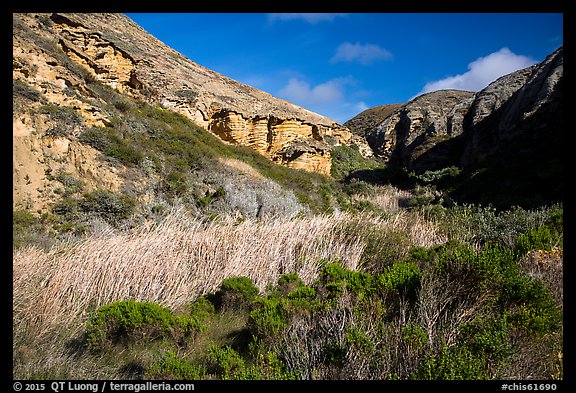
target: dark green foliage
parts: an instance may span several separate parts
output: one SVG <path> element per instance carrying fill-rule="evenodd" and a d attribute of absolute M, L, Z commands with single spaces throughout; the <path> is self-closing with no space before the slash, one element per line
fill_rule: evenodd
<path fill-rule="evenodd" d="M 372 169 L 376 168 L 382 165 L 376 158 L 364 158 L 360 153 L 356 146 L 337 146 L 332 149 L 332 157 L 331 176 L 338 180 L 342 180 L 349 176 L 352 172 L 357 170 Z"/>
<path fill-rule="evenodd" d="M 79 141 L 89 145 L 100 151 L 109 157 L 125 165 L 138 165 L 144 156 L 142 152 L 132 145 L 126 138 L 122 138 L 113 128 L 107 127 L 93 127 L 83 131 L 83 132 L 79 137 Z"/>
<path fill-rule="evenodd" d="M 256 298 L 260 291 L 253 283 L 251 279 L 247 277 L 240 277 L 231 277 L 223 280 L 219 289 L 214 296 L 214 303 L 217 309 L 221 310 L 230 309 L 237 309 L 242 310 L 247 309 L 252 301 Z"/>
<path fill-rule="evenodd" d="M 218 187 L 214 192 L 206 192 L 205 195 L 197 199 L 197 203 L 200 207 L 204 207 L 208 205 L 214 201 L 220 199 L 225 196 L 225 191 L 222 187 Z"/>
<path fill-rule="evenodd" d="M 13 231 L 18 232 L 26 230 L 30 227 L 40 224 L 38 217 L 33 214 L 29 211 L 25 210 L 17 210 L 13 212 Z"/>
<path fill-rule="evenodd" d="M 474 354 L 468 347 L 463 346 L 452 347 L 444 346 L 440 352 L 430 356 L 422 361 L 413 377 L 414 379 L 435 380 L 478 380 L 489 379 L 489 375 L 486 366 L 485 357 Z"/>
<path fill-rule="evenodd" d="M 498 318 L 481 315 L 472 322 L 461 327 L 461 340 L 473 353 L 485 356 L 493 361 L 497 361 L 505 359 L 512 355 L 510 343 L 509 325 L 506 314 L 504 314 Z"/>
<path fill-rule="evenodd" d="M 238 374 L 242 372 L 245 367 L 244 359 L 232 348 L 230 346 L 218 347 L 213 345 L 208 350 L 208 354 L 210 365 L 210 370 L 213 372 L 218 374 L 223 379 L 233 379 Z"/>
<path fill-rule="evenodd" d="M 234 292 L 242 296 L 243 299 L 249 302 L 255 299 L 255 298 L 259 293 L 259 289 L 255 286 L 250 278 L 241 276 L 239 277 L 234 277 L 228 278 L 223 280 L 220 286 L 220 291 L 225 292 Z"/>
<path fill-rule="evenodd" d="M 386 290 L 394 291 L 412 298 L 415 297 L 420 285 L 421 272 L 419 267 L 415 263 L 409 262 L 397 262 L 390 267 L 378 277 L 378 284 Z"/>
<path fill-rule="evenodd" d="M 444 187 L 451 183 L 451 181 L 459 176 L 461 172 L 460 168 L 452 166 L 450 167 L 446 167 L 439 170 L 430 171 L 426 171 L 423 173 L 415 176 L 417 179 L 425 184 L 434 184 L 440 187 Z"/>
<path fill-rule="evenodd" d="M 413 323 L 409 323 L 402 327 L 401 330 L 402 339 L 412 348 L 419 350 L 425 348 L 429 343 L 428 337 L 425 329 L 421 325 Z"/>
<path fill-rule="evenodd" d="M 112 303 L 98 308 L 95 312 L 90 315 L 86 328 L 86 344 L 88 348 L 95 350 L 102 350 L 109 346 L 122 343 L 126 345 L 149 342 L 164 338 L 168 338 L 180 342 L 195 332 L 201 331 L 203 327 L 197 319 L 189 316 L 175 316 L 171 310 L 151 302 L 138 302 L 129 300 Z"/>
<path fill-rule="evenodd" d="M 296 273 L 291 273 L 289 274 L 282 274 L 279 278 L 277 283 L 280 293 L 284 296 L 288 295 L 305 285 L 303 281 L 300 279 Z"/>
<path fill-rule="evenodd" d="M 528 251 L 537 250 L 542 250 L 549 251 L 554 247 L 561 243 L 561 238 L 559 234 L 552 232 L 548 226 L 541 226 L 540 227 L 532 228 L 527 232 L 520 236 L 516 240 L 516 251 L 521 255 L 525 255 Z"/>
<path fill-rule="evenodd" d="M 119 194 L 104 190 L 96 190 L 83 195 L 83 199 L 78 202 L 79 209 L 85 213 L 94 213 L 102 217 L 108 221 L 112 222 L 123 219 L 128 218 L 133 211 L 135 206 L 135 201 L 123 194 Z"/>
<path fill-rule="evenodd" d="M 190 316 L 200 321 L 205 321 L 210 319 L 216 314 L 216 310 L 214 305 L 206 296 L 202 296 L 197 299 L 192 303 L 190 304 L 189 308 L 189 312 Z"/>
<path fill-rule="evenodd" d="M 186 359 L 179 357 L 175 352 L 171 351 L 165 353 L 158 359 L 146 370 L 145 375 L 146 379 L 157 380 L 186 380 L 191 381 L 203 379 L 206 375 L 207 371 L 204 366 L 192 363 Z"/>
<path fill-rule="evenodd" d="M 519 274 L 510 277 L 506 280 L 505 285 L 501 299 L 509 311 L 509 319 L 514 326 L 520 329 L 539 335 L 552 332 L 559 328 L 562 321 L 562 311 L 553 299 L 549 290 L 541 281 L 525 275 Z"/>
<path fill-rule="evenodd" d="M 261 337 L 270 337 L 276 335 L 280 330 L 288 325 L 288 316 L 281 300 L 273 297 L 269 297 L 265 298 L 257 299 L 254 303 L 249 316 L 249 326 L 256 336 Z"/>

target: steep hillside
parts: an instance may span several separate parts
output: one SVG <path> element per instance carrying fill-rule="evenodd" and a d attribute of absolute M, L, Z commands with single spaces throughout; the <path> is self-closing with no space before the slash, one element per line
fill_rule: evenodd
<path fill-rule="evenodd" d="M 380 122 L 366 130 L 366 139 L 376 154 L 394 164 L 420 174 L 452 167 L 456 167 L 464 171 L 454 194 L 467 201 L 492 203 L 495 195 L 510 204 L 519 203 L 542 203 L 546 201 L 559 201 L 562 197 L 562 167 L 560 159 L 563 112 L 562 94 L 563 84 L 563 51 L 560 47 L 543 62 L 501 77 L 478 93 L 450 90 L 442 90 L 422 95 L 396 109 Z"/>
<path fill-rule="evenodd" d="M 364 137 L 366 133 L 384 120 L 394 111 L 399 108 L 403 104 L 387 104 L 367 109 L 351 119 L 345 122 L 344 125 L 350 129 L 352 133 L 359 135 Z"/>
<path fill-rule="evenodd" d="M 336 122 L 202 67 L 163 44 L 122 14 L 13 14 L 13 195 L 15 208 L 48 213 L 63 199 L 72 205 L 62 209 L 76 214 L 79 195 L 96 190 L 128 195 L 137 205 L 164 206 L 167 199 L 182 198 L 194 205 L 203 205 L 206 201 L 227 200 L 220 210 L 237 210 L 244 215 L 254 215 L 277 210 L 264 207 L 271 196 L 285 196 L 292 213 L 303 210 L 299 203 L 313 201 L 316 197 L 312 188 L 292 187 L 302 180 L 299 173 L 274 168 L 274 163 L 290 168 L 330 175 L 332 161 L 331 151 L 334 146 L 365 143 Z M 263 160 L 242 149 L 232 149 L 230 145 L 244 146 L 262 156 Z M 325 181 L 311 173 L 308 185 Z M 294 197 L 293 192 L 300 193 L 299 202 Z M 250 206 L 237 207 L 240 201 Z M 210 137 L 205 130 L 219 138 Z"/>
<path fill-rule="evenodd" d="M 428 150 L 437 143 L 462 133 L 462 125 L 463 119 L 474 96 L 471 92 L 452 90 L 442 90 L 421 95 L 398 108 L 394 111 L 375 127 L 366 132 L 366 138 L 371 147 L 380 155 L 384 155 L 404 165 L 410 166 L 424 150 Z"/>

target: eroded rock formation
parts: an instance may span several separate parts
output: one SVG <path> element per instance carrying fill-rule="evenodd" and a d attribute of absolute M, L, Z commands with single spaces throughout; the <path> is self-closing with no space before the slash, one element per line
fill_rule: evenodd
<path fill-rule="evenodd" d="M 58 185 L 54 180 L 54 173 L 72 173 L 82 178 L 88 187 L 116 190 L 123 186 L 122 175 L 127 169 L 97 159 L 99 151 L 78 141 L 78 135 L 88 127 L 106 127 L 114 121 L 105 105 L 123 105 L 118 102 L 107 102 L 105 92 L 95 92 L 93 81 L 97 81 L 131 97 L 181 113 L 227 142 L 248 146 L 279 164 L 329 175 L 331 166 L 331 148 L 341 144 L 356 144 L 364 154 L 372 154 L 364 140 L 351 134 L 349 130 L 330 119 L 233 80 L 197 64 L 159 41 L 123 14 L 76 13 L 13 13 L 13 77 L 14 81 L 13 142 L 13 165 L 14 203 L 21 207 L 44 209 Z"/>
<path fill-rule="evenodd" d="M 561 47 L 543 62 L 501 77 L 479 92 L 475 93 L 455 90 L 442 90 L 424 94 L 397 108 L 378 124 L 366 130 L 366 139 L 376 154 L 419 172 L 450 166 L 468 167 L 482 165 L 496 165 L 519 155 L 522 150 L 524 156 L 539 156 L 539 151 L 554 150 L 550 145 L 559 146 L 561 123 L 561 92 L 563 69 L 563 55 Z"/>

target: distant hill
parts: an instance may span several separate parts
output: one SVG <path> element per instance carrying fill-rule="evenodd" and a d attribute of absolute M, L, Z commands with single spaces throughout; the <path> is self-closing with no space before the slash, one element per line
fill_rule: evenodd
<path fill-rule="evenodd" d="M 450 167 L 457 167 L 470 175 L 458 187 L 458 194 L 466 199 L 481 202 L 489 202 L 495 192 L 512 203 L 530 200 L 537 204 L 544 201 L 561 200 L 562 191 L 561 138 L 563 127 L 563 48 L 561 47 L 540 63 L 499 78 L 481 91 L 476 93 L 454 90 L 442 90 L 424 94 L 401 106 L 381 106 L 367 110 L 345 123 L 356 132 L 363 133 L 370 146 L 377 155 L 396 165 L 418 173 L 441 170 Z"/>
<path fill-rule="evenodd" d="M 367 109 L 351 119 L 345 122 L 344 125 L 350 129 L 352 133 L 364 137 L 367 132 L 376 126 L 389 116 L 393 111 L 403 105 L 401 104 L 387 104 Z"/>

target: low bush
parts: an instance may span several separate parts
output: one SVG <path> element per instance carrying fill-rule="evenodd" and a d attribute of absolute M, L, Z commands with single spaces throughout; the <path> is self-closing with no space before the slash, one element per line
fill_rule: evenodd
<path fill-rule="evenodd" d="M 138 302 L 130 300 L 116 302 L 100 307 L 94 312 L 90 316 L 86 326 L 86 346 L 92 350 L 103 350 L 111 346 L 119 344 L 129 345 L 145 343 L 166 338 L 181 343 L 195 332 L 200 332 L 204 328 L 196 318 L 188 316 L 175 316 L 170 309 L 151 302 Z"/>
<path fill-rule="evenodd" d="M 231 277 L 223 280 L 215 296 L 215 300 L 216 304 L 219 309 L 232 308 L 243 308 L 248 307 L 251 302 L 256 298 L 260 291 L 254 284 L 250 278 L 242 276 L 237 277 Z"/>
<path fill-rule="evenodd" d="M 206 377 L 207 371 L 204 366 L 192 363 L 186 359 L 178 356 L 175 352 L 169 351 L 160 356 L 151 366 L 147 368 L 144 375 L 146 379 L 157 380 L 185 380 L 192 381 L 202 379 Z"/>
<path fill-rule="evenodd" d="M 120 220 L 128 218 L 135 208 L 135 201 L 127 196 L 126 195 L 105 190 L 98 189 L 91 192 L 86 193 L 83 195 L 83 199 L 78 202 L 79 209 L 85 213 L 93 213 L 103 218 L 110 223 L 114 223 Z"/>

